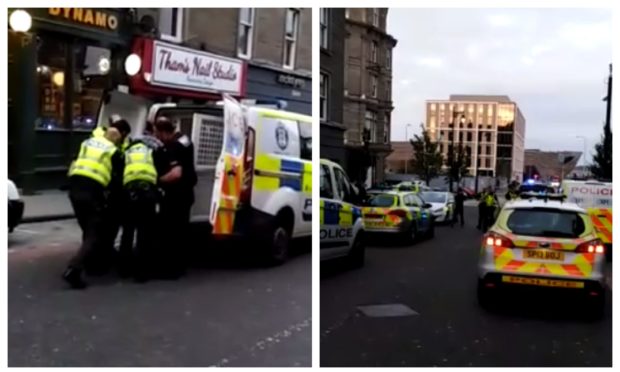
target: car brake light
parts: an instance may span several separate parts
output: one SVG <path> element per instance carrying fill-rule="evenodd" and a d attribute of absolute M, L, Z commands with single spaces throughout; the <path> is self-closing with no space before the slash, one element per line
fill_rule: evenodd
<path fill-rule="evenodd" d="M 511 240 L 499 234 L 492 232 L 490 232 L 484 235 L 483 240 L 487 246 L 490 246 L 506 248 L 513 248 L 514 244 Z"/>
<path fill-rule="evenodd" d="M 605 248 L 603 244 L 599 239 L 596 239 L 591 241 L 580 244 L 575 250 L 575 252 L 582 253 L 595 253 L 602 254 L 605 252 Z"/>

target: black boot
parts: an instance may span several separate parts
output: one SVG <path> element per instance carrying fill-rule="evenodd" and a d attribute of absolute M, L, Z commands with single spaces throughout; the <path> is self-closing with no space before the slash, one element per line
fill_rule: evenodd
<path fill-rule="evenodd" d="M 83 289 L 87 287 L 87 283 L 83 280 L 82 275 L 82 270 L 72 267 L 68 267 L 65 271 L 62 276 L 65 281 L 70 285 L 72 289 Z"/>

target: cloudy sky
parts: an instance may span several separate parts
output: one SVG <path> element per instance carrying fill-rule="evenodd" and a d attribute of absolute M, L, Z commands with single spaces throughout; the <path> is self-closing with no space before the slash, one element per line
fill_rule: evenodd
<path fill-rule="evenodd" d="M 519 105 L 526 119 L 526 147 L 547 150 L 572 150 L 583 151 L 583 141 L 575 136 L 586 136 L 589 149 L 599 140 L 605 115 L 605 104 L 602 100 L 606 93 L 606 80 L 612 56 L 611 37 L 611 10 L 598 9 L 391 9 L 388 16 L 388 31 L 399 41 L 394 51 L 393 96 L 395 109 L 392 116 L 392 140 L 405 140 L 406 123 L 414 124 L 416 134 L 424 117 L 425 99 L 448 99 L 449 94 L 506 94 Z"/>

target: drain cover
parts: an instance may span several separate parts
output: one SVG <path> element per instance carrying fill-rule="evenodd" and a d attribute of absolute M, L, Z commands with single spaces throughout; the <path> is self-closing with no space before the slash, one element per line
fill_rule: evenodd
<path fill-rule="evenodd" d="M 403 304 L 381 304 L 377 305 L 371 305 L 359 306 L 356 308 L 368 317 L 398 317 L 419 315 L 420 314 L 409 307 Z"/>

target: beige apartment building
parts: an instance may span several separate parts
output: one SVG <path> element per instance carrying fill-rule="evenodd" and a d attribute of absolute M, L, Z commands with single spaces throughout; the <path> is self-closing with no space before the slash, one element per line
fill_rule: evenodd
<path fill-rule="evenodd" d="M 524 165 L 524 153 L 525 119 L 516 103 L 507 96 L 461 95 L 451 95 L 448 100 L 429 100 L 426 104 L 426 126 L 430 133 L 431 139 L 440 143 L 439 148 L 443 155 L 447 166 L 448 153 L 453 146 L 463 145 L 471 160 L 469 168 L 469 175 L 497 177 L 509 180 L 522 180 Z"/>

